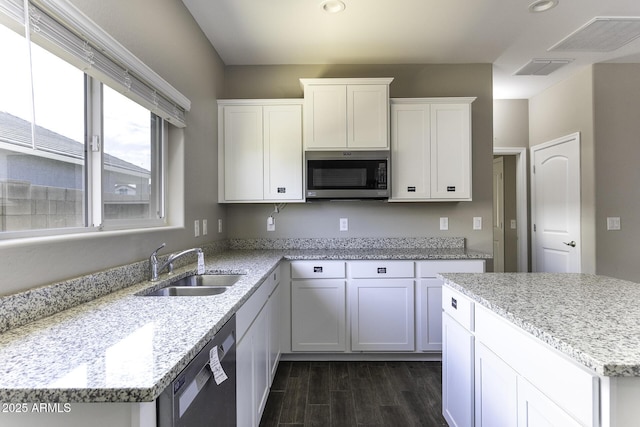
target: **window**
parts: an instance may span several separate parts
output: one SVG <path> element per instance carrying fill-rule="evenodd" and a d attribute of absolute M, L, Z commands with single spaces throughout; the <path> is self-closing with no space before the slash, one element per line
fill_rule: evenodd
<path fill-rule="evenodd" d="M 0 0 L 0 55 L 11 60 L 10 66 L 0 67 L 0 239 L 75 231 L 164 225 L 164 184 L 167 123 L 184 127 L 184 112 L 190 108 L 189 101 L 82 15 L 65 13 L 71 6 L 64 1 L 34 0 L 29 9 L 30 19 L 23 23 L 23 0 Z M 74 22 L 67 22 L 54 16 L 73 17 Z M 47 13 L 37 7 L 46 5 Z"/>

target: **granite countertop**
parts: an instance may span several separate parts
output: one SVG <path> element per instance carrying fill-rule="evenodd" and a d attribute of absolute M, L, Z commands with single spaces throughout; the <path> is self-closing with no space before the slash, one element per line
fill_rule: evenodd
<path fill-rule="evenodd" d="M 70 281 L 65 285 L 45 287 L 14 296 L 0 298 L 0 326 L 4 325 L 0 338 L 0 402 L 134 402 L 153 401 L 251 295 L 281 260 L 326 259 L 487 259 L 490 255 L 457 248 L 392 249 L 349 249 L 227 250 L 206 257 L 206 273 L 243 273 L 241 280 L 223 294 L 204 297 L 143 297 L 135 295 L 168 284 L 166 272 L 157 283 L 141 280 L 134 284 L 114 291 L 102 289 L 132 273 L 128 269 L 118 273 L 111 271 Z M 176 269 L 172 278 L 176 279 L 195 272 L 195 263 Z M 83 287 L 92 291 L 99 289 L 108 294 L 89 298 L 76 290 Z M 42 311 L 37 317 L 31 311 Z M 80 301 L 61 301 L 66 298 Z M 50 307 L 59 303 L 60 308 Z"/>
<path fill-rule="evenodd" d="M 640 284 L 597 275 L 564 273 L 523 273 L 451 274 L 447 273 L 440 276 L 450 286 L 566 355 L 575 361 L 603 376 L 640 376 L 640 306 Z"/>

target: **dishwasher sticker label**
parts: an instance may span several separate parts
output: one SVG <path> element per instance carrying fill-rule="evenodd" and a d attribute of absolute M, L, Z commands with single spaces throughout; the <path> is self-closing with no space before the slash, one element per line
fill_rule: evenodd
<path fill-rule="evenodd" d="M 218 354 L 218 346 L 214 346 L 210 351 L 210 365 L 216 384 L 220 385 L 223 382 L 228 378 L 221 365 Z"/>

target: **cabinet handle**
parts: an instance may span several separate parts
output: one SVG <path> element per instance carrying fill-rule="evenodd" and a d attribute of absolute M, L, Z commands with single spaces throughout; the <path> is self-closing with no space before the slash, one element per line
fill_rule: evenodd
<path fill-rule="evenodd" d="M 323 267 L 321 266 L 314 266 L 313 268 L 313 272 L 316 273 L 322 273 L 323 271 Z"/>
<path fill-rule="evenodd" d="M 457 301 L 456 299 L 452 297 L 451 300 L 451 306 L 455 309 L 457 310 Z"/>
<path fill-rule="evenodd" d="M 380 274 L 386 274 L 387 272 L 387 271 L 386 267 L 378 267 L 377 269 L 377 273 Z"/>

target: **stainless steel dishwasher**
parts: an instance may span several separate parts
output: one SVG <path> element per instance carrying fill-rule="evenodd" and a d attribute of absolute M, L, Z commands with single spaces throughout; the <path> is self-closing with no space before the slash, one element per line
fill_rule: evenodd
<path fill-rule="evenodd" d="M 218 332 L 215 336 L 196 356 L 168 387 L 162 392 L 157 401 L 158 427 L 196 427 L 219 426 L 236 426 L 236 365 L 235 314 Z"/>

